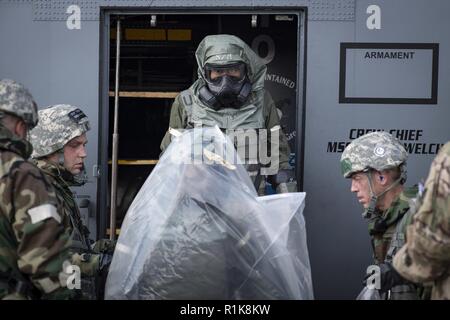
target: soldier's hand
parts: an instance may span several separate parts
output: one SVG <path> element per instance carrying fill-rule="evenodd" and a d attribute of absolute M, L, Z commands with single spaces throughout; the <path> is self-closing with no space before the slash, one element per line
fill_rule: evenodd
<path fill-rule="evenodd" d="M 96 241 L 93 247 L 93 250 L 98 253 L 104 253 L 113 254 L 117 241 L 115 240 L 105 239 L 101 239 L 97 241 Z"/>
<path fill-rule="evenodd" d="M 293 170 L 289 169 L 280 169 L 276 175 L 273 175 L 268 177 L 268 181 L 271 183 L 273 188 L 276 189 L 277 193 L 281 193 L 296 192 L 297 190 L 297 184 L 295 180 L 295 174 Z"/>
<path fill-rule="evenodd" d="M 72 255 L 71 260 L 72 263 L 80 267 L 80 272 L 81 270 L 82 275 L 94 276 L 96 274 L 99 264 L 99 254 L 84 253 L 80 254 L 76 253 Z"/>
<path fill-rule="evenodd" d="M 113 256 L 111 254 L 105 253 L 107 254 L 100 254 L 99 265 L 99 271 L 108 273 L 107 272 L 112 261 Z"/>
<path fill-rule="evenodd" d="M 393 268 L 392 264 L 388 263 L 382 263 L 384 264 L 379 264 L 381 277 L 380 280 L 381 287 L 380 290 L 382 292 L 386 292 L 392 288 L 393 287 L 401 284 L 405 282 L 406 280 L 400 276 L 400 274 Z"/>

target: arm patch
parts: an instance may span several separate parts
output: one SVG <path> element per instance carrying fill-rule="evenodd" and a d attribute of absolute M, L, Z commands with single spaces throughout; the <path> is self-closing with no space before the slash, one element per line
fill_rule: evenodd
<path fill-rule="evenodd" d="M 32 208 L 28 210 L 28 214 L 30 215 L 32 224 L 34 224 L 49 218 L 54 218 L 60 224 L 62 220 L 60 216 L 57 212 L 57 210 L 55 206 L 51 204 L 44 204 L 39 206 Z"/>

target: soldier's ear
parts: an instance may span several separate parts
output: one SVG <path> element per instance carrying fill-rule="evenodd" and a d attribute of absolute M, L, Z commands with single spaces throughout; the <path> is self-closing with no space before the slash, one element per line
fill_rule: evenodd
<path fill-rule="evenodd" d="M 27 136 L 28 129 L 26 123 L 21 119 L 15 123 L 14 129 L 14 133 L 23 139 L 25 139 Z"/>
<path fill-rule="evenodd" d="M 374 178 L 377 182 L 378 183 L 382 185 L 384 185 L 386 182 L 386 175 L 381 172 L 377 171 L 375 171 Z"/>
<path fill-rule="evenodd" d="M 379 183 L 382 185 L 385 185 L 387 183 L 387 179 L 386 175 L 385 175 L 381 173 L 379 173 L 378 176 Z"/>

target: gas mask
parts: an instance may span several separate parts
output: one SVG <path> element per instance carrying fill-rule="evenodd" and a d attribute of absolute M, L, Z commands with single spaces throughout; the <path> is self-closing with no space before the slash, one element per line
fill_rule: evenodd
<path fill-rule="evenodd" d="M 199 92 L 199 96 L 202 102 L 217 110 L 221 108 L 240 108 L 248 98 L 251 92 L 252 87 L 246 74 L 246 68 L 244 63 L 241 62 L 227 65 L 213 65 L 209 64 L 205 65 L 205 71 L 206 85 L 201 88 Z"/>

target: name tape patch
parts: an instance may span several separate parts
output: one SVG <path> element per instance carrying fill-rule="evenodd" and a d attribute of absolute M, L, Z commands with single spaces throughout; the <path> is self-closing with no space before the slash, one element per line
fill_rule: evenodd
<path fill-rule="evenodd" d="M 71 112 L 68 114 L 69 118 L 71 118 L 74 122 L 79 123 L 84 119 L 87 118 L 87 117 L 82 110 L 78 109 L 75 109 L 75 110 Z"/>

